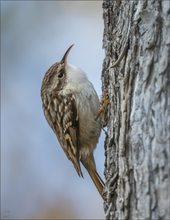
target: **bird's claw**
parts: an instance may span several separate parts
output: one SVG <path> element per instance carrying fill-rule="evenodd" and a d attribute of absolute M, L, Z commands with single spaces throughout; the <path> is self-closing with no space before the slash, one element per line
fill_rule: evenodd
<path fill-rule="evenodd" d="M 110 103 L 108 92 L 105 91 L 103 95 L 100 103 L 100 107 L 96 117 L 95 120 L 97 120 L 100 116 L 100 118 L 105 119 L 106 114 L 107 112 L 107 108 Z"/>

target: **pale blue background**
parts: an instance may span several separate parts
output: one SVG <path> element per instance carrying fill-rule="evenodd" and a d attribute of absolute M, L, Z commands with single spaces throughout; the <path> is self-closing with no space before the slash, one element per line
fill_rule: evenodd
<path fill-rule="evenodd" d="M 104 218 L 103 202 L 90 179 L 84 169 L 84 180 L 78 177 L 70 161 L 68 161 L 57 141 L 55 136 L 49 127 L 44 117 L 41 106 L 40 92 L 41 82 L 45 72 L 54 62 L 59 61 L 68 47 L 73 43 L 75 44 L 68 58 L 69 62 L 82 68 L 88 75 L 88 77 L 96 89 L 100 97 L 101 93 L 101 74 L 104 52 L 102 49 L 103 26 L 102 11 L 102 1 L 1 1 L 1 184 L 1 205 L 3 218 L 56 218 L 100 219 Z M 104 151 L 103 146 L 104 134 L 100 140 L 101 140 L 95 153 L 97 168 L 103 179 L 104 161 Z"/>

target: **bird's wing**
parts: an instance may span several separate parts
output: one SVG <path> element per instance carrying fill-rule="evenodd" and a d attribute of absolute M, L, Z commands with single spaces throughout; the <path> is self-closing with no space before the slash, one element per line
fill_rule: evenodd
<path fill-rule="evenodd" d="M 57 100 L 61 99 L 60 101 L 61 105 L 57 105 L 57 108 L 54 102 L 52 105 L 54 107 L 56 114 L 55 121 L 53 124 L 53 128 L 62 147 L 69 160 L 71 160 L 79 176 L 83 176 L 80 165 L 80 157 L 79 152 L 80 148 L 79 135 L 79 122 L 78 113 L 74 96 L 72 94 L 62 97 L 57 97 L 56 96 Z M 53 99 L 55 103 L 55 98 L 53 96 Z M 60 137 L 65 137 L 63 138 L 65 139 L 61 138 Z"/>

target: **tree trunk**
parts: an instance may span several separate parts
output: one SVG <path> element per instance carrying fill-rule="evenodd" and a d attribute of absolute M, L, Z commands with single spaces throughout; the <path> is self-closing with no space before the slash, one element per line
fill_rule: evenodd
<path fill-rule="evenodd" d="M 105 206 L 106 219 L 118 219 L 122 220 L 127 219 L 164 219 L 170 219 L 170 206 L 169 202 L 170 194 L 170 165 L 169 161 L 170 127 L 170 1 L 162 0 L 145 0 L 139 1 L 103 0 L 104 35 L 103 44 L 106 56 L 103 65 L 102 81 L 103 89 L 108 91 L 110 102 L 108 109 L 107 137 L 105 143 L 105 153 L 106 157 L 105 166 L 106 188 L 105 186 L 106 196 Z"/>

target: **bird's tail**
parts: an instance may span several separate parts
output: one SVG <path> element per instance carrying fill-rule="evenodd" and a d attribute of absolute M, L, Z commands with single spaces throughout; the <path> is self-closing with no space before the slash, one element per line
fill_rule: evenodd
<path fill-rule="evenodd" d="M 95 166 L 88 162 L 82 161 L 82 163 L 87 170 L 91 178 L 97 189 L 99 193 L 103 199 L 104 201 L 104 193 L 103 195 L 104 187 L 105 185 L 103 181 L 97 172 Z"/>

